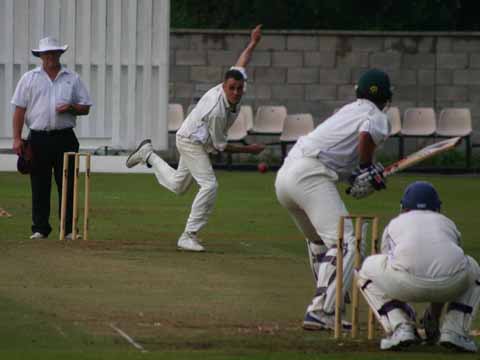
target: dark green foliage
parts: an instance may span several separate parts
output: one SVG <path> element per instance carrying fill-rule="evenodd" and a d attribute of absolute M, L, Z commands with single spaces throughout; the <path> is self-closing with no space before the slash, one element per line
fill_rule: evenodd
<path fill-rule="evenodd" d="M 171 23 L 173 28 L 189 28 L 234 29 L 250 28 L 261 22 L 267 29 L 309 29 L 332 30 L 382 30 L 429 31 L 472 31 L 480 29 L 480 23 L 476 20 L 475 4 L 474 0 L 416 0 L 412 1 L 386 0 L 359 1 L 351 0 L 304 0 L 300 1 L 288 0 L 279 1 L 271 0 L 223 0 L 207 1 L 185 0 L 171 0 Z"/>

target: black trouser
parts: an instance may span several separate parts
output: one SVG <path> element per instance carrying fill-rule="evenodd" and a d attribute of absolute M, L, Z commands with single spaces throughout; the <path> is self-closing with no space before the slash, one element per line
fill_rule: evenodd
<path fill-rule="evenodd" d="M 64 152 L 78 152 L 79 144 L 72 128 L 63 130 L 43 131 L 37 131 L 31 130 L 29 137 L 31 143 L 34 159 L 31 175 L 32 205 L 32 233 L 38 232 L 46 236 L 48 236 L 52 229 L 49 222 L 52 175 L 52 168 L 57 186 L 59 203 L 58 209 L 58 213 L 60 213 L 62 190 L 63 156 Z M 67 199 L 67 203 L 66 224 L 65 233 L 68 234 L 72 231 L 72 213 L 73 189 L 74 161 L 70 160 L 69 165 Z"/>

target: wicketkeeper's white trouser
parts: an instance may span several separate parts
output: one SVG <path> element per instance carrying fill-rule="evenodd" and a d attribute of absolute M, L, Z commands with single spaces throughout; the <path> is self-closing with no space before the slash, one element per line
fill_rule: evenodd
<path fill-rule="evenodd" d="M 394 269 L 390 266 L 387 255 L 372 255 L 365 260 L 359 273 L 358 284 L 362 289 L 367 301 L 376 314 L 387 333 L 392 332 L 400 323 L 412 323 L 413 319 L 401 302 L 413 302 L 448 303 L 442 326 L 441 331 L 450 331 L 463 336 L 469 334 L 471 323 L 475 316 L 480 300 L 480 269 L 476 261 L 467 255 L 467 265 L 464 270 L 451 276 L 437 279 L 431 279 L 419 278 L 405 271 Z"/>
<path fill-rule="evenodd" d="M 314 297 L 307 311 L 323 311 L 330 314 L 335 312 L 335 302 L 336 246 L 338 235 L 338 225 L 340 217 L 349 215 L 336 187 L 338 177 L 336 173 L 326 167 L 319 160 L 312 158 L 287 158 L 277 175 L 275 185 L 277 197 L 281 205 L 288 210 L 295 223 L 306 239 L 310 262 L 316 281 L 317 289 Z M 351 286 L 354 258 L 354 236 L 352 222 L 346 220 L 344 234 L 344 294 Z"/>
<path fill-rule="evenodd" d="M 194 179 L 200 187 L 191 207 L 191 211 L 186 224 L 185 231 L 192 232 L 197 232 L 207 223 L 209 215 L 213 210 L 217 192 L 218 184 L 211 163 L 208 153 L 205 150 L 203 145 L 193 143 L 187 139 L 177 136 L 176 141 L 177 148 L 180 154 L 179 164 L 176 170 L 171 167 L 162 159 L 153 152 L 148 160 L 153 169 L 159 183 L 169 190 L 179 195 L 187 191 Z"/>

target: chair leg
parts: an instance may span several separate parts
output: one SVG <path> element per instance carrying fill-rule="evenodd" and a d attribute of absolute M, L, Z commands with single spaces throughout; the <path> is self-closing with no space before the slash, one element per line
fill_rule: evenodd
<path fill-rule="evenodd" d="M 471 152 L 472 154 L 471 139 L 469 134 L 465 139 L 466 153 L 466 168 L 469 169 L 470 169 L 471 165 Z"/>
<path fill-rule="evenodd" d="M 399 160 L 404 158 L 404 138 L 403 136 L 399 136 L 399 151 L 398 156 L 399 154 Z"/>
<path fill-rule="evenodd" d="M 287 153 L 287 144 L 283 142 L 279 145 L 281 145 L 281 157 L 282 163 L 283 163 Z"/>

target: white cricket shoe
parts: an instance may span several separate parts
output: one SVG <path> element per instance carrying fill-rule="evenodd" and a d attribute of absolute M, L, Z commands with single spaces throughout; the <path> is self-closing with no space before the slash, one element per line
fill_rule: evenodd
<path fill-rule="evenodd" d="M 39 232 L 37 232 L 33 233 L 30 237 L 30 239 L 44 239 L 48 237 L 43 234 Z"/>
<path fill-rule="evenodd" d="M 400 324 L 394 331 L 392 335 L 388 337 L 381 340 L 380 347 L 381 350 L 397 350 L 408 346 L 418 342 L 419 340 L 416 335 L 413 325 L 409 324 Z"/>
<path fill-rule="evenodd" d="M 469 336 L 464 336 L 448 331 L 443 331 L 440 337 L 439 344 L 445 347 L 453 349 L 457 351 L 464 352 L 470 352 L 474 353 L 477 352 L 477 346 L 474 340 Z"/>
<path fill-rule="evenodd" d="M 184 232 L 180 237 L 177 243 L 177 245 L 178 249 L 188 251 L 201 252 L 205 251 L 205 248 L 200 244 L 198 239 L 195 234 L 187 232 Z"/>
<path fill-rule="evenodd" d="M 131 168 L 139 164 L 146 164 L 146 161 L 148 157 L 153 151 L 153 147 L 150 139 L 144 139 L 138 146 L 135 151 L 132 152 L 128 157 L 126 161 L 126 167 Z"/>
<path fill-rule="evenodd" d="M 322 311 L 310 311 L 306 312 L 302 326 L 304 330 L 314 331 L 325 330 L 335 330 L 335 314 L 327 314 Z M 343 319 L 341 323 L 342 327 L 342 331 L 351 331 L 352 326 L 351 323 L 344 320 Z"/>

